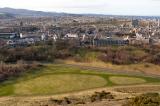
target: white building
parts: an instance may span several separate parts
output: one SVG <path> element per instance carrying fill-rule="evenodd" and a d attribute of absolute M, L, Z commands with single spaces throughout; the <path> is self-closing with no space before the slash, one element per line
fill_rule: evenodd
<path fill-rule="evenodd" d="M 78 38 L 78 35 L 77 34 L 73 34 L 69 33 L 70 34 L 66 34 L 65 37 L 66 38 L 73 39 Z"/>

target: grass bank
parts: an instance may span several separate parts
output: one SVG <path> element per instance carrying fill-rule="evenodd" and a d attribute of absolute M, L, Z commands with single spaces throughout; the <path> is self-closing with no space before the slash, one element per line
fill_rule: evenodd
<path fill-rule="evenodd" d="M 21 75 L 21 77 L 15 78 L 11 78 L 7 80 L 2 83 L 0 83 L 0 96 L 25 96 L 46 95 L 50 95 L 62 93 L 72 92 L 90 89 L 104 87 L 110 86 L 129 85 L 143 84 L 152 83 L 159 83 L 160 79 L 152 78 L 148 77 L 132 76 L 124 75 L 112 74 L 104 72 L 99 72 L 88 69 L 89 70 L 85 70 L 78 67 L 74 67 L 68 66 L 61 64 L 51 64 L 39 69 L 30 71 Z M 130 80 L 125 80 L 128 79 Z"/>

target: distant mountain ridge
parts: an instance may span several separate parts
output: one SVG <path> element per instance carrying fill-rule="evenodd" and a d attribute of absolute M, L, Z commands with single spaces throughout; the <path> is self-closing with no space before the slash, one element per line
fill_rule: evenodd
<path fill-rule="evenodd" d="M 160 20 L 160 16 L 138 16 L 122 15 L 114 15 L 98 14 L 89 14 L 91 13 L 85 14 L 76 14 L 72 13 L 74 14 L 69 13 L 65 13 L 61 12 L 63 13 L 51 12 L 37 11 L 33 10 L 21 9 L 17 9 L 5 7 L 6 8 L 0 8 L 0 18 L 14 18 L 19 16 L 26 17 L 24 16 L 29 17 L 44 17 L 49 16 L 47 17 L 54 16 L 77 16 L 75 17 L 80 16 L 107 16 L 112 17 L 127 18 L 134 18 L 139 19 L 144 18 L 148 19 L 149 18 L 159 18 Z"/>
<path fill-rule="evenodd" d="M 15 18 L 13 14 L 8 13 L 0 12 L 0 19 L 6 19 Z"/>
<path fill-rule="evenodd" d="M 5 8 L 0 8 L 0 13 L 4 13 L 13 14 L 15 16 L 31 16 L 35 17 L 44 16 L 63 16 L 72 15 L 76 15 L 74 14 L 60 13 L 53 12 L 49 12 L 37 11 L 34 10 L 20 9 L 7 8 L 9 7 Z"/>

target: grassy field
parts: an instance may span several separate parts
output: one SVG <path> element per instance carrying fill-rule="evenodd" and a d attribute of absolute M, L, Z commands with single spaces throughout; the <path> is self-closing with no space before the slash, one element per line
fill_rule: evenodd
<path fill-rule="evenodd" d="M 12 78 L 2 83 L 0 83 L 0 96 L 23 96 L 28 95 L 32 96 L 37 95 L 49 95 L 63 93 L 78 91 L 90 89 L 103 87 L 110 86 L 129 85 L 139 84 L 154 83 L 159 83 L 160 79 L 153 78 L 147 77 L 133 76 L 112 74 L 104 72 L 99 72 L 91 70 L 83 70 L 77 67 L 72 67 L 61 64 L 54 64 L 50 65 L 47 65 L 43 68 L 36 70 L 31 70 L 30 72 L 26 73 L 25 73 L 19 77 L 15 78 Z"/>
<path fill-rule="evenodd" d="M 114 83 L 117 84 L 121 84 L 125 85 L 132 84 L 142 84 L 146 82 L 146 80 L 141 78 L 128 77 L 124 77 L 115 76 L 111 77 L 110 76 L 109 80 Z"/>
<path fill-rule="evenodd" d="M 64 62 L 66 64 L 73 64 L 77 65 L 90 66 L 104 68 L 106 68 L 119 71 L 124 70 L 128 71 L 129 72 L 136 72 L 145 73 L 150 75 L 151 74 L 156 75 L 160 75 L 160 66 L 158 65 L 156 65 L 148 63 L 131 64 L 129 65 L 115 65 L 111 63 L 105 63 L 101 61 L 96 61 L 88 62 L 84 63 L 86 62 L 76 62 L 73 60 L 67 60 L 63 61 L 59 60 L 57 61 Z"/>
<path fill-rule="evenodd" d="M 69 92 L 77 90 L 91 89 L 92 88 L 98 87 L 105 86 L 107 83 L 105 79 L 98 76 L 85 75 L 81 75 L 77 74 L 78 75 L 70 74 L 63 74 L 65 75 L 59 74 L 61 75 L 48 75 L 35 78 L 30 80 L 15 84 L 15 92 L 13 93 L 20 95 L 26 95 L 31 94 L 35 95 L 42 94 L 40 95 L 50 94 L 61 93 L 65 92 Z"/>

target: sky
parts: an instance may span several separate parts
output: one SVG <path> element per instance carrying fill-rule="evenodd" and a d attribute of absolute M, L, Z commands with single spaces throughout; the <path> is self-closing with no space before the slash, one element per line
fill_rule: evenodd
<path fill-rule="evenodd" d="M 26 9 L 42 11 L 60 12 L 75 13 L 93 13 L 98 14 L 117 15 L 143 15 L 156 16 L 160 16 L 160 0 L 0 0 L 0 7 L 8 7 L 22 9 Z"/>

